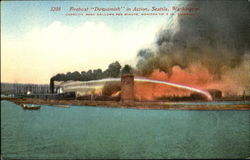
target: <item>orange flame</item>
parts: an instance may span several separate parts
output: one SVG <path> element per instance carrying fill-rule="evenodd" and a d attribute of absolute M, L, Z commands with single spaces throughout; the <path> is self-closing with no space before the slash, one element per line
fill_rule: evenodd
<path fill-rule="evenodd" d="M 209 73 L 209 72 L 206 68 L 199 65 L 194 65 L 186 69 L 182 69 L 178 66 L 174 66 L 172 69 L 172 75 L 158 70 L 158 69 L 154 70 L 152 74 L 147 78 L 158 80 L 175 83 L 185 85 L 196 88 L 205 90 L 208 89 L 217 89 L 221 90 L 223 94 L 238 94 L 243 92 L 243 89 L 236 85 L 232 77 L 226 74 L 222 76 L 221 80 L 216 80 L 213 74 Z M 190 96 L 192 91 L 187 90 L 165 85 L 159 84 L 153 84 L 144 82 L 140 83 L 135 83 L 135 98 L 139 100 L 154 100 L 158 97 L 167 96 Z"/>

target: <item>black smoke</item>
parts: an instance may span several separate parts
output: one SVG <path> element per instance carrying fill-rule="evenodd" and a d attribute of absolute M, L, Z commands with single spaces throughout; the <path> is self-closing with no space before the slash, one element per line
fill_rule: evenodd
<path fill-rule="evenodd" d="M 199 8 L 196 15 L 184 15 L 177 17 L 177 26 L 173 29 L 165 28 L 159 31 L 156 42 L 155 41 L 156 48 L 148 48 L 140 50 L 137 56 L 139 59 L 137 65 L 140 74 L 147 75 L 151 73 L 154 69 L 158 69 L 171 75 L 173 66 L 179 66 L 184 69 L 187 68 L 193 64 L 198 63 L 207 68 L 209 72 L 219 79 L 223 73 L 234 68 L 236 68 L 243 62 L 245 57 L 250 54 L 250 3 L 246 0 L 231 1 L 227 0 L 218 1 L 214 0 L 210 1 L 200 1 L 197 0 L 193 1 L 189 1 L 184 7 Z"/>
<path fill-rule="evenodd" d="M 100 68 L 98 69 L 91 70 L 78 72 L 79 71 L 69 72 L 65 74 L 63 73 L 59 73 L 54 76 L 50 78 L 50 89 L 53 94 L 54 92 L 54 81 L 71 81 L 69 80 L 78 81 L 84 81 L 97 80 L 105 78 L 112 78 L 110 77 L 116 78 L 121 76 L 121 74 L 128 74 L 128 73 L 132 74 L 132 67 L 129 65 L 125 65 L 122 69 L 122 67 L 118 61 L 116 61 L 114 62 L 109 64 L 108 68 L 106 70 L 102 71 Z M 107 92 L 107 94 L 111 93 L 111 91 L 113 89 L 117 90 L 117 86 L 113 87 L 112 86 L 112 89 Z M 105 91 L 108 90 L 106 89 L 105 89 Z M 106 95 L 106 91 L 105 93 Z"/>

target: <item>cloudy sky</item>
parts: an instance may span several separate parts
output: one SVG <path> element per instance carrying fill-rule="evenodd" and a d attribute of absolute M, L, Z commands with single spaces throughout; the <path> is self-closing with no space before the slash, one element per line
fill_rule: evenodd
<path fill-rule="evenodd" d="M 101 7 L 105 8 L 118 7 L 132 8 L 136 7 L 140 8 L 147 7 L 170 7 L 178 5 L 179 1 L 98 1 L 77 1 L 73 2 L 65 1 L 52 1 L 42 2 L 28 1 L 24 2 L 18 1 L 1 2 L 1 82 L 30 83 L 49 83 L 49 79 L 58 72 L 62 73 L 100 68 L 105 70 L 111 62 L 118 60 L 122 65 L 127 64 L 135 65 L 136 61 L 136 55 L 139 49 L 152 45 L 155 40 L 155 36 L 161 27 L 169 24 L 173 17 L 167 15 L 163 16 L 66 16 L 70 7 L 81 8 Z M 54 12 L 50 11 L 51 7 L 61 7 L 61 12 Z M 121 13 L 127 12 L 122 9 Z"/>

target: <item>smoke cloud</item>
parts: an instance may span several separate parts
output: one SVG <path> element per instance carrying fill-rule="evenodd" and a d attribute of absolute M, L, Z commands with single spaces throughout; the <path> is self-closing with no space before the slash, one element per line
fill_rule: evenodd
<path fill-rule="evenodd" d="M 157 38 L 156 44 L 157 48 L 155 49 L 141 49 L 138 54 L 139 60 L 137 66 L 143 74 L 150 74 L 155 69 L 159 69 L 168 73 L 170 73 L 173 66 L 177 65 L 183 68 L 188 67 L 194 63 L 199 62 L 204 66 L 208 68 L 209 72 L 220 76 L 225 70 L 234 68 L 240 65 L 244 58 L 244 54 L 249 54 L 250 42 L 249 27 L 250 3 L 246 0 L 242 1 L 193 1 L 188 3 L 186 7 L 194 8 L 195 7 L 200 8 L 198 15 L 192 16 L 178 16 L 178 25 L 175 30 L 166 28 L 161 30 Z"/>
<path fill-rule="evenodd" d="M 244 71 L 242 80 L 244 85 L 246 85 L 248 78 L 247 66 L 246 62 L 250 54 L 250 32 L 249 28 L 250 3 L 246 0 L 241 0 L 237 1 L 189 1 L 185 7 L 195 8 L 199 8 L 197 15 L 189 16 L 185 15 L 177 17 L 177 25 L 172 28 L 164 28 L 160 30 L 155 43 L 156 48 L 151 48 L 141 49 L 137 54 L 138 60 L 137 67 L 140 75 L 146 75 L 150 76 L 154 71 L 164 71 L 170 78 L 173 74 L 173 68 L 177 66 L 186 71 L 187 72 L 192 72 L 194 66 L 200 67 L 207 70 L 213 80 L 236 79 L 234 78 L 229 78 L 235 76 L 231 71 Z M 241 83 L 238 78 L 236 83 Z"/>

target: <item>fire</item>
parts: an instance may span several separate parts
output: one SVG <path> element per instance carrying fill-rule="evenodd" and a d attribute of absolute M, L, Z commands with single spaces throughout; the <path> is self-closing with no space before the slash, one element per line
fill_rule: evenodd
<path fill-rule="evenodd" d="M 157 69 L 153 71 L 153 73 L 146 78 L 168 82 L 184 85 L 203 90 L 212 89 L 217 89 L 221 90 L 224 95 L 228 95 L 229 94 L 233 95 L 239 94 L 243 92 L 244 88 L 240 87 L 240 85 L 237 86 L 235 82 L 237 77 L 236 78 L 231 76 L 231 73 L 225 73 L 221 79 L 216 79 L 213 74 L 209 73 L 208 69 L 199 65 L 192 65 L 190 68 L 183 69 L 178 66 L 174 66 L 172 69 L 172 73 L 171 75 L 165 72 L 161 71 Z M 141 100 L 154 100 L 159 97 L 166 96 L 190 96 L 193 91 L 188 90 L 165 85 L 161 84 L 154 84 L 146 82 L 140 83 L 135 83 L 135 95 L 136 99 Z"/>
<path fill-rule="evenodd" d="M 172 75 L 170 75 L 164 72 L 159 71 L 158 69 L 153 72 L 149 77 L 149 78 L 176 83 L 187 85 L 200 88 L 201 87 L 205 84 L 211 83 L 213 81 L 213 77 L 208 71 L 206 68 L 199 67 L 191 67 L 188 69 L 182 69 L 178 66 L 174 66 L 172 69 Z"/>
<path fill-rule="evenodd" d="M 136 82 L 135 85 L 135 95 L 136 99 L 141 100 L 154 100 L 158 98 L 158 97 L 167 96 L 175 96 L 173 97 L 180 96 L 189 96 L 193 91 L 181 88 L 174 87 L 162 84 L 158 84 L 147 82 Z"/>
<path fill-rule="evenodd" d="M 194 67 L 190 68 L 187 70 L 182 69 L 178 66 L 174 66 L 172 69 L 172 75 L 167 74 L 169 73 L 162 72 L 157 69 L 147 78 L 158 80 L 174 83 L 181 84 L 189 86 L 196 88 L 203 89 L 205 89 L 201 86 L 211 81 L 212 81 L 213 78 L 205 68 L 198 69 Z M 139 83 L 136 83 L 135 86 L 135 97 L 140 100 L 142 99 L 147 100 L 153 100 L 157 98 L 157 97 L 168 96 L 189 96 L 193 91 L 188 90 L 165 85 L 161 84 Z"/>

